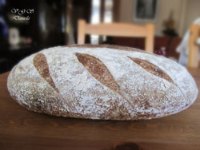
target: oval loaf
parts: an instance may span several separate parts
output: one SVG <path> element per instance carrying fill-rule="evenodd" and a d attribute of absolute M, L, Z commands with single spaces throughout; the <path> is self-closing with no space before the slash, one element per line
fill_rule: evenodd
<path fill-rule="evenodd" d="M 131 120 L 156 118 L 170 115 L 182 111 L 191 105 L 196 99 L 198 92 L 197 87 L 192 77 L 184 67 L 169 59 L 132 48 L 104 45 L 95 46 L 89 45 L 76 45 L 65 47 L 55 47 L 43 50 L 24 59 L 15 66 L 10 73 L 8 78 L 7 85 L 10 95 L 21 105 L 32 111 L 58 116 L 78 118 L 98 119 L 109 120 Z"/>

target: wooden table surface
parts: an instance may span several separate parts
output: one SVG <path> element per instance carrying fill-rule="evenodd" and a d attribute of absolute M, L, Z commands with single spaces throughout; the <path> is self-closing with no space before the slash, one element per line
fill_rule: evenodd
<path fill-rule="evenodd" d="M 20 106 L 13 100 L 9 96 L 6 86 L 6 82 L 8 73 L 0 75 L 0 150 L 8 149 L 19 150 L 30 150 L 34 149 L 39 150 L 49 150 L 53 149 L 66 150 L 121 150 L 135 150 L 139 149 L 146 150 L 200 150 L 200 95 L 196 102 L 188 109 L 178 114 L 163 118 L 145 121 L 99 121 L 75 119 L 47 116 L 49 115 L 40 114 L 28 111 L 24 108 Z M 190 70 L 190 71 L 200 88 L 200 70 Z"/>

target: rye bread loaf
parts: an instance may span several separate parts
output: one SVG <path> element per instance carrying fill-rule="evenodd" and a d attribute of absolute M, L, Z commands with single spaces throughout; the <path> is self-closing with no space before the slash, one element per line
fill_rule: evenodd
<path fill-rule="evenodd" d="M 191 105 L 195 100 L 198 94 L 198 89 L 192 77 L 185 68 L 173 61 L 164 57 L 155 55 L 131 48 L 105 45 L 94 46 L 90 45 L 75 45 L 66 47 L 55 47 L 43 50 L 24 59 L 15 66 L 10 73 L 8 78 L 7 85 L 10 95 L 21 105 L 32 111 L 58 116 L 78 118 L 100 119 L 107 120 L 125 120 L 148 119 L 161 117 L 173 114 L 182 111 Z"/>

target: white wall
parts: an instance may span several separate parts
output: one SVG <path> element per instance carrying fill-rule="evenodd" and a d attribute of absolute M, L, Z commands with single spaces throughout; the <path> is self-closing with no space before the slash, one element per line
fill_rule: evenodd
<path fill-rule="evenodd" d="M 120 11 L 119 9 L 120 13 L 119 12 L 120 17 L 119 15 L 119 20 L 122 22 L 133 22 L 133 14 L 134 0 L 121 0 L 120 3 Z"/>
<path fill-rule="evenodd" d="M 156 34 L 161 35 L 162 33 L 163 27 L 164 29 L 163 24 L 164 20 L 167 20 L 168 19 L 171 12 L 173 12 L 173 18 L 175 21 L 175 28 L 177 32 L 181 32 L 178 30 L 180 27 L 180 23 L 182 7 L 181 2 L 182 4 L 183 0 L 158 0 L 158 6 L 157 17 L 155 21 L 156 30 Z"/>
<path fill-rule="evenodd" d="M 162 35 L 163 25 L 163 21 L 167 19 L 168 19 L 170 12 L 173 11 L 174 15 L 175 24 L 175 28 L 181 37 L 183 35 L 185 31 L 189 26 L 195 18 L 200 17 L 200 0 L 158 0 L 158 5 L 157 16 L 154 22 L 155 24 L 156 35 Z M 120 15 L 119 17 L 121 22 L 134 22 L 134 14 L 135 4 L 135 0 L 121 0 L 120 9 Z"/>
<path fill-rule="evenodd" d="M 189 0 L 187 1 L 187 5 L 186 9 L 187 7 L 186 14 L 184 28 L 184 30 L 188 28 L 195 19 L 200 18 L 200 0 Z"/>

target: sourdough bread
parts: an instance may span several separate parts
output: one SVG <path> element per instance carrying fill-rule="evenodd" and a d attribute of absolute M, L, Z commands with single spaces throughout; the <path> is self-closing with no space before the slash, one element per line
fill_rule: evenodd
<path fill-rule="evenodd" d="M 59 46 L 43 50 L 28 57 L 17 64 L 12 70 L 9 75 L 7 83 L 8 90 L 10 94 L 19 104 L 32 111 L 58 116 L 78 118 L 113 120 L 131 120 L 156 118 L 170 115 L 182 111 L 191 105 L 197 97 L 198 91 L 197 87 L 192 77 L 184 67 L 173 61 L 164 57 L 152 54 L 132 48 L 106 45 L 100 45 L 96 46 L 88 45 L 74 45 L 65 47 Z"/>

